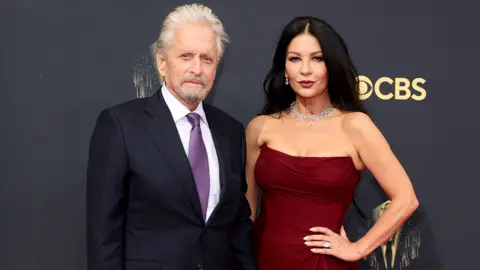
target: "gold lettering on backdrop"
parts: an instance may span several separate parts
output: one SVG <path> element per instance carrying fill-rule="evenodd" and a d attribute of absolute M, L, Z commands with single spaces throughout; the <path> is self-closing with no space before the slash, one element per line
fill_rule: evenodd
<path fill-rule="evenodd" d="M 361 100 L 365 100 L 372 97 L 372 95 L 381 100 L 410 100 L 421 101 L 427 98 L 427 91 L 425 87 L 426 80 L 423 78 L 417 78 L 411 79 L 399 77 L 381 77 L 374 81 L 372 81 L 369 77 L 362 75 L 357 77 L 360 97 Z"/>
<path fill-rule="evenodd" d="M 403 269 L 409 265 L 411 261 L 417 258 L 419 254 L 420 242 L 421 244 L 419 230 L 408 222 L 404 225 L 391 236 L 385 243 L 381 245 L 379 249 L 368 256 L 365 259 L 369 260 L 369 265 L 375 269 L 379 270 L 382 269 Z M 371 223 L 376 223 L 378 220 L 388 208 L 391 202 L 388 200 L 376 207 L 372 210 L 373 222 Z M 380 263 L 382 259 L 384 263 Z"/>

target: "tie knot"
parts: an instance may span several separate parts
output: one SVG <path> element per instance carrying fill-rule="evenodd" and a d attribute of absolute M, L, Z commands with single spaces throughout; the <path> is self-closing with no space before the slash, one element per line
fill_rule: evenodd
<path fill-rule="evenodd" d="M 196 113 L 189 113 L 187 116 L 187 118 L 193 127 L 201 125 L 200 124 L 200 115 Z"/>

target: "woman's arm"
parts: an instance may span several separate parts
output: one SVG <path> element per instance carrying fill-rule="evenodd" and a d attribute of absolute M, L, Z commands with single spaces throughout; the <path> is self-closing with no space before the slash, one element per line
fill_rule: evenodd
<path fill-rule="evenodd" d="M 327 228 L 321 227 L 312 228 L 311 231 L 321 234 L 306 236 L 306 246 L 311 246 L 314 253 L 329 254 L 340 258 L 347 261 L 355 261 L 365 257 L 385 242 L 399 229 L 418 207 L 419 203 L 410 180 L 404 169 L 390 148 L 386 140 L 379 130 L 367 115 L 362 113 L 353 113 L 344 117 L 343 127 L 356 149 L 361 160 L 367 169 L 371 172 L 390 199 L 391 203 L 388 209 L 382 215 L 373 227 L 368 231 L 366 235 L 353 244 L 349 241 Z"/>
<path fill-rule="evenodd" d="M 385 212 L 367 234 L 356 242 L 357 249 L 365 256 L 369 254 L 382 244 L 386 242 L 402 225 L 413 213 L 418 208 L 419 203 L 410 180 L 406 172 L 392 151 L 386 140 L 377 127 L 367 115 L 362 113 L 353 113 L 345 118 L 344 126 L 346 131 L 355 146 L 362 161 L 378 182 L 391 201 L 390 207 Z"/>
<path fill-rule="evenodd" d="M 254 176 L 254 168 L 258 157 L 260 152 L 260 147 L 262 143 L 259 138 L 266 116 L 257 116 L 249 123 L 246 129 L 246 146 L 247 150 L 246 163 L 246 177 L 248 188 L 246 194 L 247 199 L 250 205 L 252 214 L 251 213 L 251 218 L 254 222 L 257 212 L 258 199 L 259 193 L 259 189 L 255 181 Z"/>

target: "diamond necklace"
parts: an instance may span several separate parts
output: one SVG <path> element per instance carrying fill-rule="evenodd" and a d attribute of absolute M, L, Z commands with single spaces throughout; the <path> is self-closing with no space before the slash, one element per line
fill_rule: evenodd
<path fill-rule="evenodd" d="M 292 102 L 290 106 L 290 110 L 292 114 L 295 118 L 303 120 L 307 120 L 309 121 L 309 125 L 312 126 L 314 122 L 315 121 L 321 119 L 319 118 L 324 118 L 332 115 L 334 110 L 333 106 L 329 105 L 325 110 L 317 114 L 307 115 L 302 114 L 297 111 L 295 106 L 296 102 L 294 102 L 296 101 Z"/>

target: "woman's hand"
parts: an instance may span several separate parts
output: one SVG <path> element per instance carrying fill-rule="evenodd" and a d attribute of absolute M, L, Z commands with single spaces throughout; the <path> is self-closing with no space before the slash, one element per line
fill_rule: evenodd
<path fill-rule="evenodd" d="M 304 238 L 306 245 L 312 248 L 312 253 L 331 255 L 336 257 L 345 261 L 353 262 L 363 258 L 363 253 L 357 248 L 356 244 L 349 241 L 346 236 L 342 236 L 334 232 L 327 228 L 321 227 L 315 227 L 309 230 L 318 234 L 313 234 L 308 236 Z"/>

